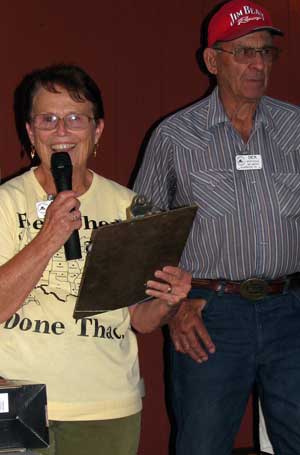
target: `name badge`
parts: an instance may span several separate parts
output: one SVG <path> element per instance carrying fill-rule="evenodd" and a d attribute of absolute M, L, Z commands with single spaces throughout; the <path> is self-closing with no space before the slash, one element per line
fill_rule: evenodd
<path fill-rule="evenodd" d="M 44 219 L 45 217 L 48 206 L 54 201 L 52 200 L 49 200 L 45 201 L 38 201 L 36 204 L 37 215 L 40 219 Z"/>
<path fill-rule="evenodd" d="M 262 159 L 261 155 L 236 155 L 236 169 L 239 170 L 257 170 L 262 169 Z"/>

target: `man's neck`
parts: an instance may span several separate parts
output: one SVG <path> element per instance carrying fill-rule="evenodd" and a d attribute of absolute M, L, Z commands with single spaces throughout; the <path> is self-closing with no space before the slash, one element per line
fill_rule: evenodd
<path fill-rule="evenodd" d="M 220 97 L 225 111 L 233 126 L 240 134 L 245 143 L 247 143 L 249 139 L 253 126 L 255 114 L 259 101 L 260 100 L 253 100 L 241 99 L 237 100 L 224 96 L 220 92 Z"/>

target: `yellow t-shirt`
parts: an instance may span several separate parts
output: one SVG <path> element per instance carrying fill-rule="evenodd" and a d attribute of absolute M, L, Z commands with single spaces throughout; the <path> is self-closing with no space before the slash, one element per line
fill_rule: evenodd
<path fill-rule="evenodd" d="M 50 420 L 92 420 L 118 418 L 133 414 L 141 410 L 140 380 L 136 337 L 131 329 L 128 308 L 108 312 L 76 321 L 72 316 L 91 233 L 97 226 L 125 218 L 126 208 L 130 205 L 133 195 L 131 191 L 94 173 L 92 184 L 88 191 L 80 197 L 83 224 L 80 233 L 82 260 L 66 261 L 62 247 L 49 262 L 43 275 L 18 312 L 0 326 L 0 376 L 11 379 L 22 379 L 47 384 L 48 414 Z M 43 220 L 38 217 L 36 203 L 45 200 L 47 196 L 35 177 L 33 169 L 0 186 L 0 264 L 4 263 L 21 250 L 41 229 Z"/>

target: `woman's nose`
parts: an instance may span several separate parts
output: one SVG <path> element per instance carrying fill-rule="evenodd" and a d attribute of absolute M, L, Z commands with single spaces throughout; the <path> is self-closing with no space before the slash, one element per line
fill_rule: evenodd
<path fill-rule="evenodd" d="M 65 123 L 64 118 L 59 118 L 57 122 L 57 124 L 55 130 L 57 134 L 61 135 L 65 135 L 67 133 L 67 129 Z"/>

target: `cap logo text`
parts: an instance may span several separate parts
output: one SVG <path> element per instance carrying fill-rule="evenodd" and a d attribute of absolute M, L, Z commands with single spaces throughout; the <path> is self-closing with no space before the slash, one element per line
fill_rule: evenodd
<path fill-rule="evenodd" d="M 249 22 L 253 20 L 257 20 L 257 21 L 261 20 L 263 21 L 265 20 L 264 15 L 260 10 L 247 6 L 243 6 L 243 8 L 238 11 L 234 13 L 230 13 L 230 20 L 231 18 L 230 26 L 232 26 L 236 24 L 238 25 Z M 249 17 L 249 15 L 255 16 L 253 17 Z"/>

